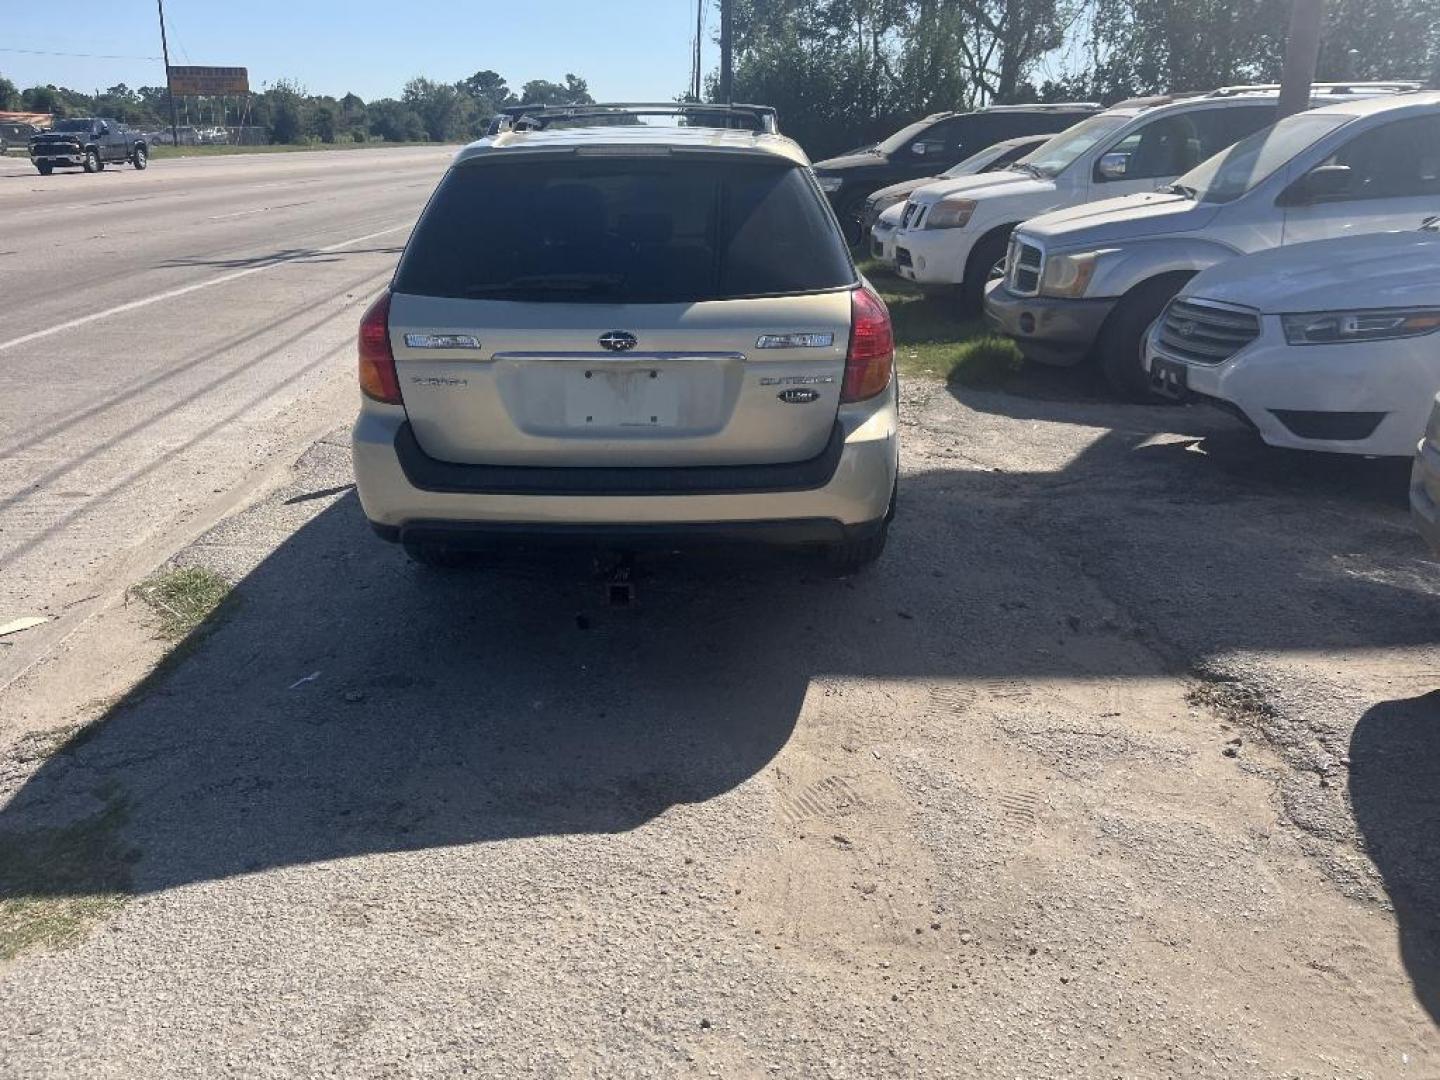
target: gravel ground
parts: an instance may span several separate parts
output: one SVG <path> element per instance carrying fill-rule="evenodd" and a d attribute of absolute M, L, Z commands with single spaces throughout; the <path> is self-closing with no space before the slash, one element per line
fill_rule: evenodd
<path fill-rule="evenodd" d="M 889 553 L 873 572 L 837 583 L 800 558 L 694 557 L 643 562 L 635 608 L 612 609 L 584 559 L 523 560 L 456 577 L 417 569 L 363 529 L 340 431 L 305 454 L 287 487 L 219 526 L 179 557 L 237 581 L 235 601 L 139 691 L 58 752 L 45 729 L 95 712 L 54 703 L 114 692 L 81 639 L 1 701 L 0 898 L 51 906 L 83 927 L 68 946 L 29 948 L 0 967 L 0 1072 L 7 1076 L 455 1076 L 1436 1077 L 1440 1071 L 1436 824 L 1440 775 L 1440 584 L 1404 514 L 1404 470 L 1396 464 L 1303 458 L 1266 450 L 1228 418 L 1199 408 L 1143 409 L 1093 399 L 1074 377 L 1039 372 L 996 391 L 908 383 L 901 507 Z M 4 854 L 53 850 L 72 856 L 7 886 Z M 99 892 L 108 905 L 78 913 L 76 897 Z"/>

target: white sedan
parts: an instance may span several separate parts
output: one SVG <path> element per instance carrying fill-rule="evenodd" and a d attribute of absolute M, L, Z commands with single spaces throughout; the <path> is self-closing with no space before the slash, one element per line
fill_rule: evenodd
<path fill-rule="evenodd" d="M 1414 456 L 1440 382 L 1440 234 L 1424 228 L 1418 232 L 1369 234 L 1281 247 L 1227 261 L 1192 278 L 1152 327 L 1147 337 L 1145 364 L 1156 390 L 1176 398 L 1192 394 L 1218 402 L 1248 421 L 1268 444 L 1281 447 L 1377 456 Z"/>

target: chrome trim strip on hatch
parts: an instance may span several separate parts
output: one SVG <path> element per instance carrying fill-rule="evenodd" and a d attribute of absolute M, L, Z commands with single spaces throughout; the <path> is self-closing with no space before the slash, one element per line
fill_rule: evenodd
<path fill-rule="evenodd" d="M 510 351 L 494 353 L 493 360 L 582 360 L 627 363 L 664 360 L 703 359 L 734 359 L 744 361 L 748 356 L 740 352 L 671 351 L 628 352 L 623 353 L 587 351 Z"/>

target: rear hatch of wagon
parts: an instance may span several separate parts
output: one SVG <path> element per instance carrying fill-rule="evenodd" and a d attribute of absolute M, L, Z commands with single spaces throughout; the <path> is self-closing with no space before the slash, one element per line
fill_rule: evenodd
<path fill-rule="evenodd" d="M 843 381 L 856 274 L 830 214 L 805 168 L 771 154 L 673 153 L 659 147 L 501 155 L 461 162 L 444 179 L 418 225 L 396 274 L 388 327 L 405 408 L 419 445 L 433 458 L 458 463 L 580 467 L 752 464 L 801 461 L 821 453 L 834 429 Z"/>

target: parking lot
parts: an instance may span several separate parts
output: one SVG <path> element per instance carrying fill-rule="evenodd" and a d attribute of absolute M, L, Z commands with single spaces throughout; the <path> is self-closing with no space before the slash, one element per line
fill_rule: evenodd
<path fill-rule="evenodd" d="M 911 374 L 903 380 L 903 472 L 892 548 L 871 572 L 837 582 L 804 558 L 656 557 L 640 563 L 634 607 L 612 608 L 588 560 L 530 557 L 451 576 L 421 569 L 370 536 L 350 485 L 345 398 L 337 397 L 324 435 L 263 493 L 176 553 L 171 565 L 208 567 L 236 585 L 231 599 L 132 692 L 127 685 L 171 648 L 153 641 L 154 616 L 136 600 L 99 609 L 0 698 L 0 932 L 40 939 L 0 963 L 1 1050 L 7 1075 L 576 1075 L 1386 1077 L 1440 1075 L 1435 783 L 1440 779 L 1440 586 L 1406 513 L 1404 463 L 1283 454 L 1213 409 L 1116 404 L 1077 373 L 1028 370 L 981 388 Z M 260 319 L 263 293 L 234 293 L 230 316 Z"/>

